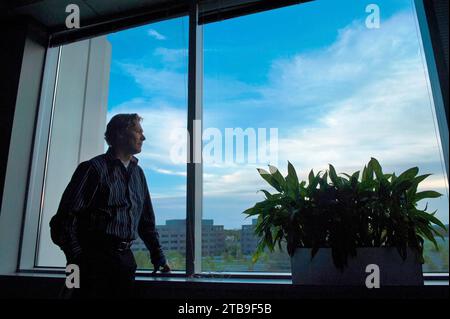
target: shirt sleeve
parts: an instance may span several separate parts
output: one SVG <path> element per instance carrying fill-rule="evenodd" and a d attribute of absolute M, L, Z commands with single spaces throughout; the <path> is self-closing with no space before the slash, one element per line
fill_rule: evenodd
<path fill-rule="evenodd" d="M 79 240 L 78 232 L 80 225 L 80 219 L 81 215 L 90 205 L 97 189 L 99 182 L 99 176 L 97 172 L 90 162 L 88 161 L 79 164 L 63 194 L 56 214 L 52 219 L 50 223 L 52 240 L 56 244 L 63 250 L 69 263 L 74 260 L 78 259 L 81 254 L 82 250 Z"/>
<path fill-rule="evenodd" d="M 139 223 L 138 230 L 139 235 L 144 242 L 146 246 L 150 253 L 151 261 L 154 266 L 162 266 L 166 264 L 166 259 L 161 247 L 159 240 L 159 235 L 156 228 L 155 223 L 155 216 L 152 204 L 150 195 L 145 178 L 143 172 L 141 172 L 144 185 L 143 185 L 145 194 L 144 201 L 143 209 Z"/>

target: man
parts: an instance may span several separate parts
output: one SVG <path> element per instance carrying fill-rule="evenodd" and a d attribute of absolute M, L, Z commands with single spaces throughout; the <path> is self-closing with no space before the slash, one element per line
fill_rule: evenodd
<path fill-rule="evenodd" d="M 68 264 L 77 264 L 80 269 L 80 289 L 74 289 L 75 296 L 84 297 L 133 297 L 134 276 L 137 266 L 130 247 L 137 234 L 141 237 L 150 252 L 151 260 L 155 271 L 169 272 L 170 268 L 159 243 L 159 238 L 155 225 L 155 218 L 151 200 L 144 173 L 134 154 L 140 153 L 145 138 L 140 123 L 142 119 L 138 114 L 117 114 L 109 121 L 104 137 L 109 146 L 108 152 L 80 164 L 63 194 L 57 213 L 50 222 L 52 239 L 65 253 Z"/>

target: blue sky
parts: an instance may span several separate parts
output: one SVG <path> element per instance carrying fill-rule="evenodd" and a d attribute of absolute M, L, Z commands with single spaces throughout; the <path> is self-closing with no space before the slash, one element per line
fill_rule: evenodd
<path fill-rule="evenodd" d="M 359 0 L 334 1 L 321 0 L 299 5 L 206 25 L 204 29 L 204 128 L 278 128 L 278 163 L 281 172 L 285 172 L 287 160 L 291 161 L 303 179 L 312 167 L 316 170 L 325 169 L 328 163 L 333 163 L 339 172 L 352 172 L 360 169 L 373 156 L 378 158 L 387 172 L 399 172 L 418 165 L 422 173 L 434 173 L 423 187 L 444 193 L 443 198 L 430 202 L 430 207 L 439 209 L 439 217 L 448 223 L 448 186 L 443 175 L 428 86 L 411 0 L 379 1 L 381 24 L 379 29 L 368 29 L 365 25 L 367 3 Z M 173 163 L 170 159 L 170 150 L 183 139 L 187 113 L 187 68 L 188 18 L 179 18 L 107 35 L 113 47 L 108 105 L 109 117 L 120 112 L 138 112 L 144 117 L 143 126 L 147 139 L 143 152 L 137 156 L 146 174 L 159 225 L 168 219 L 185 217 L 186 165 Z M 249 224 L 241 212 L 263 198 L 258 189 L 269 189 L 256 172 L 256 167 L 264 167 L 266 163 L 248 164 L 215 164 L 204 164 L 204 218 L 211 218 L 227 228 L 238 228 L 243 224 Z"/>

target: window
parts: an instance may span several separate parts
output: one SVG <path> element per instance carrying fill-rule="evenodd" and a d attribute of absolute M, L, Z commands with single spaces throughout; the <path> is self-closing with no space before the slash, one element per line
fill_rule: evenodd
<path fill-rule="evenodd" d="M 366 5 L 357 0 L 339 1 L 319 0 L 298 5 L 204 25 L 204 129 L 218 128 L 223 142 L 215 151 L 220 153 L 209 162 L 204 162 L 204 216 L 221 225 L 233 241 L 225 241 L 223 248 L 203 265 L 203 271 L 263 271 L 290 272 L 290 263 L 286 252 L 265 253 L 255 266 L 250 262 L 257 243 L 253 233 L 253 220 L 245 220 L 242 212 L 264 198 L 259 189 L 273 190 L 257 174 L 256 167 L 266 168 L 269 163 L 278 167 L 285 176 L 288 160 L 297 168 L 300 178 L 304 179 L 313 167 L 315 172 L 326 168 L 330 162 L 341 172 L 349 173 L 358 170 L 373 157 L 378 158 L 386 172 L 399 172 L 416 165 L 422 174 L 434 174 L 423 184 L 424 188 L 439 191 L 444 197 L 428 202 L 430 211 L 437 209 L 437 216 L 448 225 L 448 188 L 435 116 L 415 13 L 412 1 L 377 1 L 381 17 L 380 28 L 371 28 L 367 20 Z M 446 240 L 440 242 L 441 252 L 435 252 L 427 241 L 425 272 L 448 272 L 448 234 Z M 278 152 L 275 157 L 253 160 L 249 157 L 266 146 L 260 143 L 259 128 L 266 128 L 266 140 L 270 138 L 270 128 L 277 129 Z M 226 129 L 234 129 L 234 158 L 226 159 Z M 218 136 L 212 131 L 204 137 L 206 146 L 216 140 Z M 245 156 L 244 161 L 238 162 L 239 147 L 243 148 Z M 239 138 L 244 140 L 239 146 Z"/>
<path fill-rule="evenodd" d="M 136 156 L 145 173 L 157 221 L 157 228 L 164 227 L 167 220 L 186 218 L 186 167 L 185 162 L 176 164 L 170 158 L 171 147 L 178 137 L 173 134 L 186 131 L 187 105 L 187 54 L 188 36 L 187 17 L 182 17 L 115 33 L 89 40 L 82 41 L 60 47 L 60 55 L 48 149 L 41 215 L 40 237 L 37 258 L 37 267 L 56 267 L 65 265 L 65 258 L 59 248 L 52 243 L 48 226 L 50 218 L 55 214 L 62 194 L 76 167 L 80 162 L 105 152 L 108 147 L 103 137 L 107 121 L 117 113 L 137 113 L 143 117 L 142 127 L 147 140 L 141 153 Z M 153 269 L 143 242 L 138 236 L 133 248 L 139 268 Z M 168 256 L 177 253 L 184 259 L 185 248 L 167 247 L 168 241 L 160 241 Z M 175 260 L 170 264 L 174 270 L 183 270 L 185 265 Z M 167 238 L 167 233 L 162 232 L 162 237 Z"/>
<path fill-rule="evenodd" d="M 356 0 L 335 1 L 319 0 L 203 25 L 203 38 L 199 38 L 203 53 L 203 88 L 198 88 L 196 94 L 202 94 L 203 193 L 195 193 L 195 202 L 199 196 L 203 205 L 194 219 L 201 231 L 201 264 L 201 272 L 263 272 L 290 273 L 290 260 L 286 251 L 265 252 L 255 265 L 250 261 L 257 244 L 254 234 L 255 220 L 245 219 L 241 213 L 264 197 L 259 189 L 270 189 L 255 170 L 270 164 L 278 166 L 284 175 L 288 159 L 296 168 L 302 180 L 312 168 L 318 172 L 332 162 L 340 173 L 359 170 L 371 157 L 377 157 L 386 172 L 398 172 L 417 165 L 421 172 L 434 174 L 422 185 L 445 195 L 428 203 L 429 210 L 438 210 L 437 216 L 448 225 L 448 186 L 433 100 L 414 7 L 410 0 L 378 0 L 381 18 L 379 27 L 370 26 L 365 5 Z M 193 239 L 186 235 L 187 187 L 186 150 L 187 146 L 186 123 L 188 116 L 188 18 L 184 17 L 160 22 L 62 46 L 49 51 L 47 66 L 54 81 L 44 105 L 40 121 L 35 151 L 40 159 L 34 170 L 44 172 L 42 179 L 36 178 L 39 190 L 31 194 L 27 216 L 39 216 L 38 239 L 34 265 L 40 267 L 60 267 L 66 264 L 62 252 L 50 241 L 48 222 L 55 212 L 63 191 L 78 163 L 106 151 L 103 135 L 106 122 L 117 113 L 139 113 L 144 119 L 142 124 L 147 140 L 142 153 L 137 156 L 146 176 L 155 212 L 161 243 L 173 270 L 186 270 L 186 261 L 192 262 L 192 256 L 186 256 L 186 246 Z M 426 242 L 426 262 L 423 272 L 448 272 L 448 233 L 438 253 Z M 152 269 L 144 242 L 138 239 L 133 247 L 139 269 Z"/>

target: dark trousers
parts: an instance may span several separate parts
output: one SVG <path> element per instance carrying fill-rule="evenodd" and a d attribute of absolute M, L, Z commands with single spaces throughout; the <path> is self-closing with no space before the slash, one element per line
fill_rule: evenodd
<path fill-rule="evenodd" d="M 110 298 L 126 299 L 134 297 L 135 272 L 137 267 L 132 251 L 128 249 L 121 251 L 108 248 L 97 247 L 96 249 L 92 248 L 82 254 L 80 265 L 80 288 L 73 289 L 73 299 Z"/>

